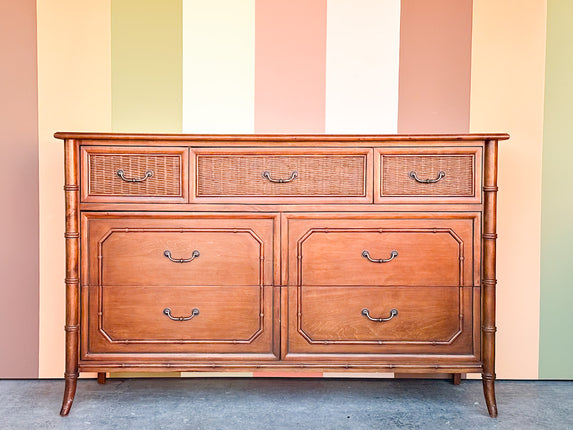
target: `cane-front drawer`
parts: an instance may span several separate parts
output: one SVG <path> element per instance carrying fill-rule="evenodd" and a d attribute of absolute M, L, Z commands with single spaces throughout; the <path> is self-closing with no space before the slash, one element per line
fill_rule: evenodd
<path fill-rule="evenodd" d="M 277 229 L 272 214 L 242 216 L 230 214 L 188 215 L 184 217 L 166 214 L 124 213 L 111 214 L 85 213 L 83 220 L 89 239 L 85 246 L 90 284 L 106 286 L 240 286 L 273 284 L 273 258 L 274 234 Z"/>
<path fill-rule="evenodd" d="M 367 148 L 331 149 L 309 149 L 284 148 L 275 150 L 263 149 L 194 149 L 192 155 L 196 170 L 194 199 L 199 202 L 213 201 L 246 202 L 338 202 L 371 202 L 372 188 L 371 179 L 372 161 L 372 150 Z"/>
<path fill-rule="evenodd" d="M 437 203 L 454 203 L 458 202 L 477 203 L 481 202 L 481 148 L 473 147 L 456 148 L 444 147 L 434 147 L 430 148 L 381 148 L 376 150 L 376 200 L 380 202 Z"/>
<path fill-rule="evenodd" d="M 477 233 L 479 227 L 477 214 L 458 215 L 438 214 L 380 214 L 315 214 L 307 216 L 288 215 L 287 229 L 289 236 L 288 261 L 288 285 L 329 286 L 333 285 L 362 286 L 366 285 L 377 286 L 384 285 L 407 286 L 471 286 L 478 277 L 478 267 L 474 258 L 474 248 L 479 240 Z"/>
<path fill-rule="evenodd" d="M 106 353 L 179 353 L 251 353 L 266 354 L 271 358 L 272 344 L 273 292 L 271 287 L 254 286 L 168 287 L 157 287 L 141 286 L 135 287 L 91 286 L 82 306 L 88 310 L 86 331 L 90 339 L 85 339 L 84 349 L 91 354 Z"/>
<path fill-rule="evenodd" d="M 288 354 L 339 353 L 352 354 L 385 353 L 472 354 L 474 346 L 474 312 L 479 312 L 479 289 L 468 287 L 327 287 L 294 286 L 288 288 L 288 313 L 290 324 L 288 331 Z"/>
<path fill-rule="evenodd" d="M 188 149 L 172 147 L 161 148 L 153 147 L 82 147 L 82 202 L 143 202 L 166 203 L 185 203 L 188 199 Z"/>

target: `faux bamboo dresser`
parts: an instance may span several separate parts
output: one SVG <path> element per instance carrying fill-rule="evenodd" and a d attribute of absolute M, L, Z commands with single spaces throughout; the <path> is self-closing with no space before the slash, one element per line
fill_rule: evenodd
<path fill-rule="evenodd" d="M 497 193 L 497 141 L 509 138 L 507 134 L 339 136 L 325 135 L 151 135 L 55 133 L 65 144 L 66 248 L 66 352 L 65 391 L 61 415 L 67 415 L 72 405 L 79 372 L 97 372 L 102 383 L 108 371 L 247 371 L 448 373 L 458 382 L 461 373 L 481 373 L 489 415 L 497 416 L 494 390 L 496 197 Z"/>

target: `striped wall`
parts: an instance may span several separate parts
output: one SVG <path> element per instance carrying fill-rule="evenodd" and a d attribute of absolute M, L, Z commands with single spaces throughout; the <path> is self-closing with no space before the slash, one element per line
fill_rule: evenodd
<path fill-rule="evenodd" d="M 11 209 L 0 211 L 0 224 L 3 234 L 0 291 L 0 377 L 61 377 L 63 370 L 64 269 L 62 144 L 51 137 L 56 130 L 210 133 L 372 133 L 509 132 L 513 139 L 500 145 L 497 376 L 504 379 L 573 378 L 573 365 L 561 358 L 573 350 L 564 328 L 573 325 L 571 311 L 571 229 L 566 217 L 573 205 L 561 172 L 567 172 L 567 122 L 572 99 L 567 91 L 571 65 L 567 53 L 573 34 L 567 23 L 573 11 L 558 0 L 420 0 L 59 0 L 22 0 L 15 6 L 0 5 L 0 47 L 11 68 L 1 70 L 0 84 L 8 97 L 0 98 L 2 130 L 0 153 L 20 160 L 9 165 L 11 177 L 23 178 L 1 192 Z M 21 314 L 13 302 L 24 303 L 30 319 L 14 328 L 13 320 Z M 29 257 L 24 268 L 20 254 Z"/>

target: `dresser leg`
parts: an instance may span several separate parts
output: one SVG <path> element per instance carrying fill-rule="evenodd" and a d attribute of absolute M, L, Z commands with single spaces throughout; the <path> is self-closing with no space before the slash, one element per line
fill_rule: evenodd
<path fill-rule="evenodd" d="M 106 373 L 104 372 L 98 372 L 97 376 L 97 380 L 98 384 L 105 384 L 106 382 Z"/>
<path fill-rule="evenodd" d="M 60 413 L 61 416 L 67 416 L 71 408 L 74 398 L 76 390 L 77 382 L 77 375 L 75 376 L 65 376 L 65 386 L 64 395 L 63 399 L 62 406 Z"/>
<path fill-rule="evenodd" d="M 492 418 L 496 418 L 498 414 L 496 400 L 495 396 L 494 377 L 487 375 L 482 375 L 482 380 L 485 398 L 489 414 Z"/>
<path fill-rule="evenodd" d="M 452 383 L 455 385 L 460 385 L 461 383 L 461 373 L 455 373 L 453 374 L 452 375 Z"/>

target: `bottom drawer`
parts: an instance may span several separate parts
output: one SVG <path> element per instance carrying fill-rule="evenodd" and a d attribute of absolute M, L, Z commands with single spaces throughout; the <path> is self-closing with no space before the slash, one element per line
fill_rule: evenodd
<path fill-rule="evenodd" d="M 151 353 L 272 353 L 272 343 L 273 287 L 250 286 L 242 287 L 227 286 L 223 287 L 196 286 L 192 287 L 106 286 L 102 287 L 92 286 L 84 298 L 84 329 L 84 349 L 88 354 L 124 352 Z"/>
<path fill-rule="evenodd" d="M 391 353 L 444 354 L 472 354 L 474 350 L 474 315 L 479 315 L 479 289 L 470 287 L 324 287 L 300 286 L 288 288 L 288 354 L 308 353 L 381 354 Z"/>

